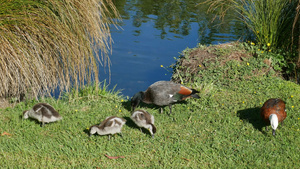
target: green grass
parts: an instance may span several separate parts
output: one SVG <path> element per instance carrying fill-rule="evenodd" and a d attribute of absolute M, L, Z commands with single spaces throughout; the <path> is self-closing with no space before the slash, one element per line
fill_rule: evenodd
<path fill-rule="evenodd" d="M 167 116 L 168 107 L 164 108 L 164 113 L 160 114 L 158 109 L 152 106 L 141 107 L 154 115 L 157 132 L 153 140 L 150 135 L 145 129 L 143 135 L 130 119 L 130 103 L 127 98 L 121 97 L 117 91 L 108 91 L 105 86 L 102 90 L 96 91 L 94 86 L 83 88 L 76 98 L 71 92 L 59 100 L 49 99 L 43 100 L 57 108 L 63 117 L 62 121 L 48 124 L 42 128 L 35 120 L 22 120 L 21 113 L 34 105 L 37 101 L 29 101 L 17 104 L 14 108 L 0 109 L 0 135 L 4 132 L 13 134 L 0 136 L 0 167 L 16 168 L 117 168 L 121 166 L 127 168 L 253 168 L 298 168 L 299 164 L 300 137 L 300 116 L 299 112 L 300 98 L 300 89 L 299 85 L 282 79 L 271 73 L 254 74 L 249 72 L 268 67 L 261 62 L 260 58 L 246 58 L 240 61 L 232 60 L 223 63 L 222 58 L 218 58 L 218 62 L 205 64 L 205 68 L 200 68 L 197 74 L 199 78 L 194 77 L 194 82 L 185 82 L 189 86 L 201 90 L 200 99 L 190 99 L 183 103 L 174 105 L 171 116 Z M 259 109 L 265 101 L 272 97 L 280 97 L 285 101 L 288 115 L 283 126 L 279 125 L 274 138 L 271 131 L 265 132 L 264 125 L 259 116 Z M 94 135 L 89 138 L 85 130 L 92 125 L 97 123 L 112 115 L 126 118 L 128 123 L 122 128 L 123 138 L 116 134 L 109 141 L 107 136 Z M 126 158 L 108 159 L 104 154 L 111 156 L 123 156 Z M 182 71 L 181 77 L 185 77 Z"/>

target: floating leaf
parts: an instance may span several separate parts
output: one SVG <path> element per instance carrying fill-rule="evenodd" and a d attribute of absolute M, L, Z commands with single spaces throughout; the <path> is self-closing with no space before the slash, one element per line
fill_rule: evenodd
<path fill-rule="evenodd" d="M 122 158 L 126 158 L 123 156 L 108 156 L 106 153 L 105 156 L 110 159 L 115 159 Z"/>

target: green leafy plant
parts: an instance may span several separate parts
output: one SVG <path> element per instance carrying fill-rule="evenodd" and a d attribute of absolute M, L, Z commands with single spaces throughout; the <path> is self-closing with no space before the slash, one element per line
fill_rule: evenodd
<path fill-rule="evenodd" d="M 253 56 L 258 57 L 265 59 L 266 64 L 270 64 L 273 68 L 276 71 L 280 71 L 289 75 L 293 73 L 296 66 L 295 64 L 296 54 L 295 52 L 286 51 L 279 49 L 273 49 L 273 50 L 270 48 L 271 44 L 267 44 L 262 46 L 257 45 L 253 42 L 249 42 L 245 43 L 241 43 L 241 46 L 251 53 Z"/>
<path fill-rule="evenodd" d="M 292 43 L 292 31 L 294 18 L 296 14 L 296 8 L 298 4 L 297 0 L 286 1 L 278 0 L 265 0 L 261 1 L 249 0 L 208 0 L 204 2 L 210 5 L 209 11 L 214 12 L 222 18 L 230 11 L 234 11 L 236 13 L 230 13 L 235 17 L 246 25 L 246 26 L 255 36 L 255 40 L 257 44 L 261 47 L 267 44 L 271 44 L 270 49 L 286 48 L 285 49 L 289 48 Z"/>

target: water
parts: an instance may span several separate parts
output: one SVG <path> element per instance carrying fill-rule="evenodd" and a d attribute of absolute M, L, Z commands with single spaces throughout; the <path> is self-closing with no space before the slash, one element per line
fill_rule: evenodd
<path fill-rule="evenodd" d="M 202 1 L 188 0 L 184 1 L 168 0 L 118 0 L 116 5 L 121 14 L 123 21 L 121 24 L 122 29 L 118 30 L 112 27 L 112 37 L 114 41 L 112 53 L 110 57 L 112 64 L 110 68 L 111 72 L 111 78 L 109 79 L 108 67 L 104 69 L 100 66 L 100 81 L 110 81 L 109 89 L 112 89 L 116 84 L 116 89 L 121 91 L 122 95 L 131 97 L 135 92 L 146 90 L 148 86 L 157 81 L 162 80 L 170 80 L 173 70 L 167 67 L 176 62 L 174 57 L 177 59 L 183 49 L 196 47 L 198 43 L 205 44 L 218 44 L 238 40 L 243 34 L 243 29 L 241 24 L 232 18 L 226 18 L 223 24 L 218 21 L 212 23 L 213 14 L 207 14 L 207 6 L 203 5 L 195 6 Z"/>

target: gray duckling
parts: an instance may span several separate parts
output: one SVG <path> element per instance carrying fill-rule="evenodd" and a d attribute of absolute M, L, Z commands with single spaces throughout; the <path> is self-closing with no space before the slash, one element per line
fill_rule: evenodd
<path fill-rule="evenodd" d="M 137 110 L 132 113 L 131 118 L 138 127 L 140 127 L 141 132 L 142 131 L 141 129 L 142 127 L 148 129 L 152 136 L 153 139 L 154 137 L 155 132 L 156 134 L 156 127 L 154 125 L 154 116 L 147 112 L 148 111 L 141 110 Z"/>
<path fill-rule="evenodd" d="M 108 135 L 110 141 L 110 135 L 112 135 L 116 133 L 118 133 L 122 136 L 121 130 L 123 126 L 126 122 L 127 121 L 123 118 L 118 117 L 114 116 L 109 116 L 111 117 L 108 117 L 102 122 L 98 125 L 94 125 L 89 128 L 89 136 L 90 136 L 96 133 L 99 135 Z"/>
<path fill-rule="evenodd" d="M 57 121 L 62 119 L 62 117 L 50 104 L 46 103 L 39 103 L 35 105 L 34 105 L 32 109 L 28 110 L 25 110 L 23 113 L 23 118 L 25 119 L 30 118 L 28 117 L 38 120 L 40 123 L 41 121 L 41 127 L 45 125 L 45 123 L 48 123 Z"/>

